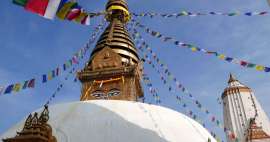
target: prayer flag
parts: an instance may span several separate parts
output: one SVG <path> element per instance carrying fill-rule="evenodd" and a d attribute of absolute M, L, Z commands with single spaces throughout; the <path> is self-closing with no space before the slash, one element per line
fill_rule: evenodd
<path fill-rule="evenodd" d="M 256 70 L 259 71 L 263 71 L 265 69 L 264 66 L 258 65 L 256 65 Z"/>
<path fill-rule="evenodd" d="M 63 67 L 64 72 L 66 69 L 66 64 L 64 62 Z"/>
<path fill-rule="evenodd" d="M 90 16 L 88 15 L 86 16 L 82 19 L 81 24 L 86 25 L 90 25 Z"/>
<path fill-rule="evenodd" d="M 0 96 L 2 94 L 5 88 L 2 86 L 0 86 Z"/>
<path fill-rule="evenodd" d="M 46 11 L 44 15 L 44 17 L 50 19 L 54 19 L 55 16 L 57 12 L 59 6 L 61 2 L 61 0 L 49 0 L 49 2 L 47 6 Z"/>
<path fill-rule="evenodd" d="M 27 3 L 28 0 L 13 0 L 13 3 L 24 7 Z"/>
<path fill-rule="evenodd" d="M 25 81 L 23 86 L 22 89 L 26 89 L 28 84 L 28 80 L 26 81 Z"/>
<path fill-rule="evenodd" d="M 12 92 L 14 85 L 12 84 L 13 85 L 9 85 L 6 89 L 4 93 L 4 94 L 8 94 Z"/>
<path fill-rule="evenodd" d="M 220 54 L 218 57 L 219 59 L 224 60 L 225 59 L 225 55 L 224 54 Z"/>
<path fill-rule="evenodd" d="M 60 5 L 59 3 L 58 11 L 59 11 L 68 0 L 61 0 Z"/>
<path fill-rule="evenodd" d="M 60 69 L 61 68 L 57 67 L 56 71 L 56 75 L 57 77 L 60 73 Z"/>
<path fill-rule="evenodd" d="M 183 10 L 180 14 L 180 16 L 187 16 L 188 14 L 188 12 L 184 11 Z"/>
<path fill-rule="evenodd" d="M 245 13 L 245 15 L 250 16 L 252 16 L 252 12 L 249 12 Z"/>
<path fill-rule="evenodd" d="M 247 67 L 249 68 L 253 68 L 257 65 L 250 63 L 248 63 Z"/>
<path fill-rule="evenodd" d="M 228 16 L 235 16 L 239 14 L 238 12 L 233 12 L 235 13 L 229 13 Z"/>
<path fill-rule="evenodd" d="M 248 63 L 245 61 L 240 61 L 240 65 L 242 66 L 246 66 Z"/>
<path fill-rule="evenodd" d="M 78 62 L 75 56 L 73 56 L 72 61 L 74 64 L 78 64 Z"/>
<path fill-rule="evenodd" d="M 269 67 L 265 67 L 265 71 L 264 69 L 265 72 L 270 72 L 270 68 Z"/>
<path fill-rule="evenodd" d="M 215 121 L 215 117 L 213 116 L 211 120 L 213 123 Z"/>
<path fill-rule="evenodd" d="M 44 83 L 47 82 L 47 76 L 45 74 L 41 77 L 43 78 L 42 82 Z"/>
<path fill-rule="evenodd" d="M 269 12 L 263 11 L 265 12 L 260 12 L 259 15 L 264 15 L 268 13 Z"/>
<path fill-rule="evenodd" d="M 46 11 L 47 6 L 49 2 L 49 0 L 28 0 L 26 6 L 25 4 L 25 9 L 28 11 L 30 11 L 34 13 L 38 14 L 42 16 L 44 16 L 44 15 Z"/>
<path fill-rule="evenodd" d="M 77 5 L 75 7 L 70 10 L 66 17 L 66 19 L 70 20 L 70 21 L 74 19 L 80 15 L 81 11 L 81 7 Z"/>
<path fill-rule="evenodd" d="M 191 49 L 193 52 L 197 51 L 197 48 L 196 47 L 192 47 Z"/>
<path fill-rule="evenodd" d="M 228 57 L 225 58 L 226 61 L 231 62 L 233 59 L 234 58 Z"/>
<path fill-rule="evenodd" d="M 35 86 L 35 79 L 31 79 L 28 84 L 28 88 L 34 88 Z"/>
<path fill-rule="evenodd" d="M 21 84 L 19 83 L 15 84 L 15 86 L 13 87 L 13 91 L 18 92 L 19 92 L 21 88 Z"/>
<path fill-rule="evenodd" d="M 48 80 L 52 80 L 53 76 L 52 77 L 52 72 L 49 72 L 48 75 Z"/>
<path fill-rule="evenodd" d="M 52 77 L 53 79 L 56 75 L 55 74 L 55 70 L 53 70 L 52 73 Z"/>
<path fill-rule="evenodd" d="M 66 16 L 72 7 L 76 6 L 78 4 L 75 2 L 66 2 L 68 3 L 64 3 L 64 4 L 59 10 L 56 15 L 57 15 L 58 18 L 63 20 L 67 17 Z"/>

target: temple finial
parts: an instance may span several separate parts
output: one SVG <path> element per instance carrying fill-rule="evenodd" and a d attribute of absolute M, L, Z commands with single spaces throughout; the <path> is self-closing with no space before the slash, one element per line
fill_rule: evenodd
<path fill-rule="evenodd" d="M 228 83 L 234 82 L 235 81 L 239 81 L 231 74 L 233 73 L 230 73 Z"/>

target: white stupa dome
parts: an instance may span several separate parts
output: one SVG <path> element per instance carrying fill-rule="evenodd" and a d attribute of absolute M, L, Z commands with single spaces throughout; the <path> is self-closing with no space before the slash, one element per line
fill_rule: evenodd
<path fill-rule="evenodd" d="M 133 142 L 203 142 L 207 142 L 208 138 L 213 142 L 217 141 L 210 135 L 208 131 L 195 121 L 180 113 L 164 107 L 136 102 L 124 101 L 102 100 L 96 100 L 94 101 L 76 102 L 54 105 L 49 107 L 49 114 L 50 118 L 48 123 L 52 126 L 53 134 L 56 138 L 58 142 Z M 0 136 L 0 139 L 14 137 L 17 131 L 19 131 L 23 128 L 25 119 Z"/>

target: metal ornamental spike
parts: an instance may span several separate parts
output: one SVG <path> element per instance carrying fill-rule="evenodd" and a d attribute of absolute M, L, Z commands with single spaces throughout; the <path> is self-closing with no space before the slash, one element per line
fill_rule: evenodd
<path fill-rule="evenodd" d="M 112 22 L 114 18 L 116 18 L 122 22 L 125 23 L 127 23 L 130 19 L 131 18 L 130 13 L 129 13 L 127 4 L 125 0 L 109 0 L 107 4 L 106 5 L 106 10 L 107 14 L 106 17 L 107 21 Z"/>

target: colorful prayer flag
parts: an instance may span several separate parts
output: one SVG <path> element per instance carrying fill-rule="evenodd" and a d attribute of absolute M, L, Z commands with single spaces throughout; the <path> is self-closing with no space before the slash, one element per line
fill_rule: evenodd
<path fill-rule="evenodd" d="M 28 81 L 29 80 L 25 81 L 23 86 L 22 89 L 26 89 L 28 85 Z"/>
<path fill-rule="evenodd" d="M 69 11 L 66 17 L 66 19 L 70 20 L 70 21 L 74 19 L 80 15 L 81 11 L 81 7 L 77 5 Z"/>
<path fill-rule="evenodd" d="M 35 79 L 34 78 L 30 80 L 28 84 L 28 88 L 34 88 L 35 86 Z"/>
<path fill-rule="evenodd" d="M 61 1 L 62 0 L 49 0 L 49 2 L 46 8 L 46 10 L 44 16 L 46 18 L 50 19 L 54 19 L 54 18 L 56 14 Z"/>
<path fill-rule="evenodd" d="M 88 15 L 86 16 L 82 19 L 81 24 L 86 25 L 90 25 L 90 16 Z"/>
<path fill-rule="evenodd" d="M 24 7 L 27 3 L 28 0 L 13 0 L 13 3 Z"/>
<path fill-rule="evenodd" d="M 19 92 L 21 88 L 21 84 L 19 83 L 15 84 L 15 86 L 13 87 L 13 91 L 18 92 Z"/>
<path fill-rule="evenodd" d="M 265 67 L 265 71 L 264 69 L 265 72 L 270 72 L 270 68 L 269 67 Z"/>
<path fill-rule="evenodd" d="M 49 72 L 47 76 L 48 76 L 48 80 L 52 80 L 53 76 L 52 77 L 52 72 Z"/>
<path fill-rule="evenodd" d="M 78 4 L 75 2 L 68 2 L 64 3 L 64 4 L 59 10 L 56 15 L 57 15 L 58 18 L 63 20 L 67 17 L 66 16 L 72 7 L 76 6 Z"/>
<path fill-rule="evenodd" d="M 263 67 L 265 66 L 257 65 L 256 66 L 256 70 L 259 71 L 264 71 L 265 68 Z"/>
<path fill-rule="evenodd" d="M 12 92 L 14 85 L 12 84 L 13 85 L 9 85 L 6 89 L 4 93 L 4 94 L 8 94 Z"/>
<path fill-rule="evenodd" d="M 57 77 L 60 73 L 60 69 L 61 68 L 57 67 L 56 71 L 56 75 Z"/>
<path fill-rule="evenodd" d="M 0 86 L 0 96 L 2 94 L 5 88 L 2 86 Z"/>
<path fill-rule="evenodd" d="M 25 9 L 28 11 L 30 11 L 34 13 L 36 13 L 42 16 L 44 16 L 44 15 L 46 11 L 47 6 L 49 2 L 49 0 L 28 0 L 26 6 L 25 4 Z"/>
<path fill-rule="evenodd" d="M 45 83 L 47 82 L 47 75 L 44 74 L 42 77 L 42 82 Z"/>
<path fill-rule="evenodd" d="M 66 68 L 66 64 L 63 64 L 63 69 L 65 72 Z"/>

